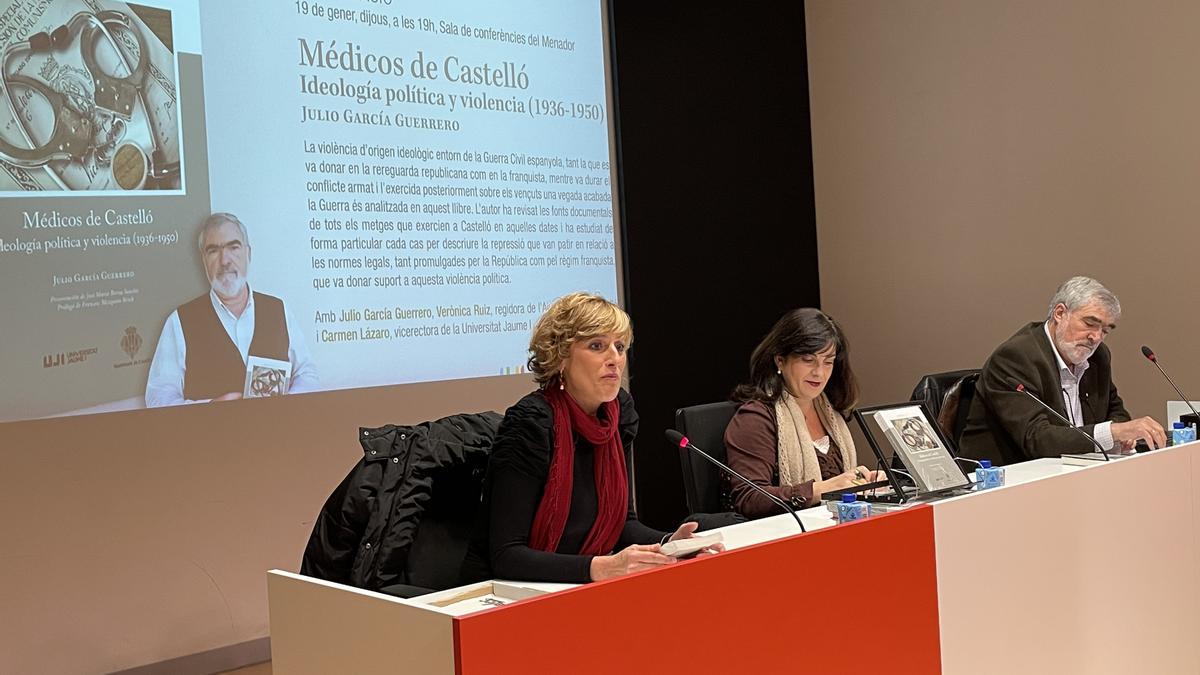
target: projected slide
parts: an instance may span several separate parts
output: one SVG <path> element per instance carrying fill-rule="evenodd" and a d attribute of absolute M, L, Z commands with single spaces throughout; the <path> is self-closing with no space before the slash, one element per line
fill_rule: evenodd
<path fill-rule="evenodd" d="M 530 325 L 553 297 L 582 288 L 616 298 L 613 174 L 603 12 L 600 2 L 403 2 L 399 0 L 331 0 L 327 2 L 151 2 L 137 4 L 92 0 L 0 0 L 0 44 L 5 44 L 0 118 L 0 303 L 5 315 L 0 421 L 522 372 Z"/>

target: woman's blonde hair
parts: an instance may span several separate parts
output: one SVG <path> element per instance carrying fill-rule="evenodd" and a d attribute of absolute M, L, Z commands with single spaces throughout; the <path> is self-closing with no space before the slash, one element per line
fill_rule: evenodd
<path fill-rule="evenodd" d="M 598 295 L 581 292 L 575 292 L 559 298 L 550 305 L 534 326 L 529 346 L 530 356 L 526 365 L 539 385 L 545 385 L 559 375 L 563 363 L 575 342 L 600 335 L 613 333 L 623 336 L 628 349 L 633 339 L 631 320 L 621 308 Z"/>

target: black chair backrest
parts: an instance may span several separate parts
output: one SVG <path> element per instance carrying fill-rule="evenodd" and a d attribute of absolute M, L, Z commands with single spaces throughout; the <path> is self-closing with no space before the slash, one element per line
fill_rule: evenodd
<path fill-rule="evenodd" d="M 937 418 L 940 414 L 946 393 L 952 386 L 967 375 L 980 373 L 979 369 L 965 369 L 924 375 L 919 381 L 914 389 L 910 398 L 911 401 L 922 401 L 926 403 L 932 415 Z"/>
<path fill-rule="evenodd" d="M 727 426 L 740 404 L 735 402 L 720 402 L 686 407 L 678 409 L 675 416 L 676 428 L 690 440 L 694 445 L 722 462 L 726 462 L 726 451 L 723 438 Z M 691 513 L 715 513 L 721 511 L 720 494 L 722 488 L 721 469 L 685 448 L 676 448 L 679 451 L 688 508 Z"/>
<path fill-rule="evenodd" d="M 965 428 L 970 407 L 975 394 L 976 383 L 980 375 L 979 369 L 969 372 L 952 385 L 946 392 L 942 404 L 942 409 L 938 415 L 937 422 L 947 436 L 952 442 L 957 450 L 961 436 Z"/>

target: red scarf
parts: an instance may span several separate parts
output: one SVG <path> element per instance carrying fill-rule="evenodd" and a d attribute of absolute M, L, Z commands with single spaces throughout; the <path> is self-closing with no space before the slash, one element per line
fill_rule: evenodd
<path fill-rule="evenodd" d="M 554 445 L 545 489 L 534 518 L 530 534 L 529 547 L 551 553 L 557 550 L 570 509 L 573 485 L 574 433 L 578 432 L 585 440 L 594 446 L 594 476 L 597 498 L 597 517 L 579 552 L 583 555 L 606 555 L 612 551 L 623 528 L 628 508 L 628 489 L 624 454 L 619 433 L 620 406 L 615 399 L 603 404 L 595 417 L 586 413 L 567 392 L 556 387 L 553 382 L 541 392 L 552 408 Z"/>

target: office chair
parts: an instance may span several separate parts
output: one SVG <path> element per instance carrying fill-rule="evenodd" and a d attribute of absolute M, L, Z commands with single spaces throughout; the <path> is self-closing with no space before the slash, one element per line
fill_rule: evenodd
<path fill-rule="evenodd" d="M 727 426 L 740 404 L 735 402 L 719 402 L 679 408 L 676 412 L 675 421 L 677 430 L 689 438 L 693 444 L 722 462 L 726 462 L 726 451 L 723 438 Z M 715 513 L 723 511 L 721 500 L 722 478 L 720 469 L 685 448 L 676 448 L 680 454 L 688 510 L 694 513 Z"/>
<path fill-rule="evenodd" d="M 981 371 L 977 369 L 965 369 L 925 375 L 921 378 L 914 389 L 910 400 L 926 403 L 931 411 L 935 415 L 936 421 L 946 437 L 950 439 L 956 448 L 966 423 L 967 417 L 975 391 L 975 385 Z"/>

